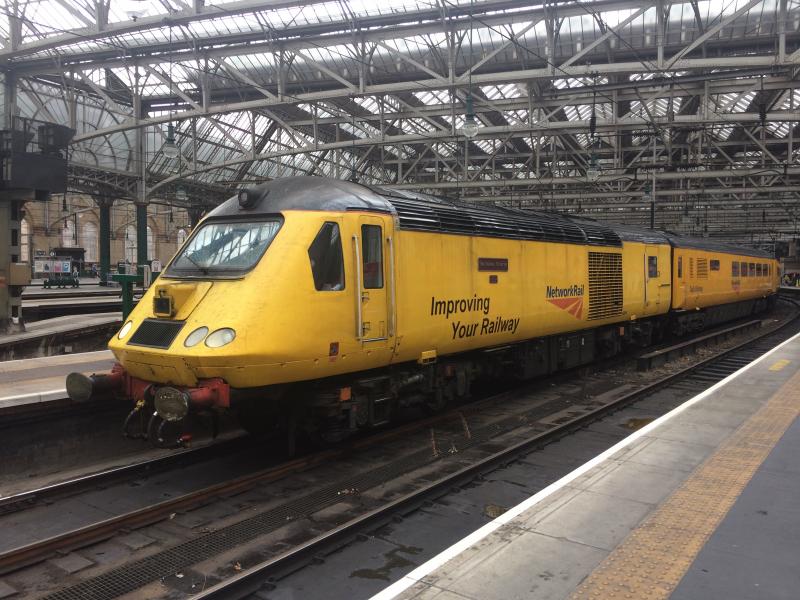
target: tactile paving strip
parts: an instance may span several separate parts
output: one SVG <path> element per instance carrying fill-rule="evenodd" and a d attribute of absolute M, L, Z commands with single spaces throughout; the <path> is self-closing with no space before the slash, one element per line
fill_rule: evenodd
<path fill-rule="evenodd" d="M 655 600 L 668 599 L 706 542 L 733 505 L 756 471 L 800 412 L 800 372 L 798 372 L 769 399 L 766 404 L 744 423 L 702 464 L 694 471 L 684 483 L 610 554 L 582 583 L 572 595 L 572 600 L 597 599 L 609 600 L 618 599 Z"/>

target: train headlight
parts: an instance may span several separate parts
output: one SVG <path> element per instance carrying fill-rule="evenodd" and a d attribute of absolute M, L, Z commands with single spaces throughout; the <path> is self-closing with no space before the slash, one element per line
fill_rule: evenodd
<path fill-rule="evenodd" d="M 185 417 L 188 413 L 189 405 L 189 398 L 188 394 L 172 387 L 167 386 L 158 389 L 155 395 L 155 408 L 158 415 L 166 421 L 174 422 L 179 421 Z"/>
<path fill-rule="evenodd" d="M 123 340 L 130 331 L 132 327 L 132 321 L 127 321 L 122 327 L 119 331 L 117 335 L 118 339 Z"/>
<path fill-rule="evenodd" d="M 201 326 L 190 333 L 186 338 L 184 342 L 184 347 L 190 348 L 198 344 L 205 338 L 209 331 L 208 327 L 204 326 Z"/>
<path fill-rule="evenodd" d="M 226 345 L 232 342 L 235 338 L 236 334 L 234 330 L 230 328 L 223 328 L 215 331 L 207 337 L 205 343 L 207 347 L 214 348 L 218 348 Z"/>

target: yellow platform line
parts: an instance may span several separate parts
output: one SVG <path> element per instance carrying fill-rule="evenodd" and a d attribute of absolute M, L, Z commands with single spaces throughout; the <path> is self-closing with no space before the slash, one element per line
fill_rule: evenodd
<path fill-rule="evenodd" d="M 688 479 L 610 554 L 574 591 L 572 599 L 664 599 L 670 596 L 703 546 L 725 516 L 755 472 L 800 412 L 800 371 L 787 382 L 753 415 L 725 440 L 715 452 L 690 475 Z"/>

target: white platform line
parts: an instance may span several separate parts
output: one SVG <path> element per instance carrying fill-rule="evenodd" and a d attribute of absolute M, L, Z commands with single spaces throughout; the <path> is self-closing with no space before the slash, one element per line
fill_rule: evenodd
<path fill-rule="evenodd" d="M 110 350 L 104 350 L 77 353 L 59 354 L 50 356 L 38 357 L 34 357 L 22 359 L 18 359 L 3 361 L 0 365 L 4 367 L 16 363 L 49 360 L 55 358 L 80 357 L 82 356 L 87 357 L 93 355 L 110 353 Z"/>
<path fill-rule="evenodd" d="M 25 400 L 32 398 L 37 398 L 42 402 L 44 397 L 49 397 L 50 400 L 54 396 L 62 396 L 66 397 L 66 388 L 59 388 L 61 389 L 56 389 L 29 393 L 12 396 L 8 396 L 0 397 L 0 403 Z"/>
<path fill-rule="evenodd" d="M 418 567 L 393 584 L 373 596 L 370 600 L 391 600 L 443 565 L 486 537 L 499 528 L 559 490 L 594 467 L 605 461 L 640 438 L 713 393 L 787 344 L 800 337 L 798 333 L 755 360 L 674 409 L 633 433 L 605 451 L 530 497 L 443 551 Z"/>

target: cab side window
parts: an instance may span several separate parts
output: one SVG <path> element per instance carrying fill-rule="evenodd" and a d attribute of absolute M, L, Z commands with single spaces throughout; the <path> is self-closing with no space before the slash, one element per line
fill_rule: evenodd
<path fill-rule="evenodd" d="M 648 278 L 657 278 L 658 276 L 657 256 L 648 256 Z"/>
<path fill-rule="evenodd" d="M 382 232 L 380 226 L 372 225 L 362 225 L 363 255 L 363 267 L 364 289 L 376 289 L 383 288 L 382 244 Z"/>
<path fill-rule="evenodd" d="M 336 291 L 343 290 L 345 286 L 343 254 L 339 227 L 337 223 L 331 222 L 325 222 L 321 228 L 308 250 L 315 287 L 319 291 Z"/>

